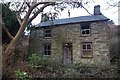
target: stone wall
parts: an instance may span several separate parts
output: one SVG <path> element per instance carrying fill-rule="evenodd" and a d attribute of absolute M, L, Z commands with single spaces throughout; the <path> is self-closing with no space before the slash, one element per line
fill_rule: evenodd
<path fill-rule="evenodd" d="M 109 32 L 109 28 L 106 22 L 92 22 L 91 25 L 91 35 L 89 36 L 81 36 L 80 28 L 80 24 L 79 23 L 73 24 L 69 24 L 56 26 L 51 29 L 52 31 L 52 38 L 50 39 L 44 39 L 43 36 L 43 28 L 36 29 L 31 31 L 30 41 L 30 45 L 29 52 L 32 53 L 36 53 L 40 55 L 44 54 L 43 53 L 43 44 L 46 43 L 51 43 L 52 47 L 52 51 L 51 58 L 56 60 L 60 62 L 62 62 L 63 51 L 62 44 L 65 43 L 69 42 L 72 43 L 73 51 L 72 50 L 73 58 L 73 63 L 77 63 L 90 64 L 99 64 L 99 65 L 109 64 L 109 37 L 108 39 Z M 93 48 L 93 57 L 91 58 L 81 58 L 81 42 L 92 42 Z"/>

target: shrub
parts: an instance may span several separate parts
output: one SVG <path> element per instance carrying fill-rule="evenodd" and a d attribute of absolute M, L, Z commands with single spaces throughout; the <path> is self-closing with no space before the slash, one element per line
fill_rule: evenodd
<path fill-rule="evenodd" d="M 77 78 L 81 75 L 80 74 L 76 69 L 72 68 L 69 68 L 64 71 L 65 72 L 63 76 L 63 77 L 68 78 Z"/>
<path fill-rule="evenodd" d="M 54 72 L 58 70 L 63 70 L 64 66 L 63 64 L 57 61 L 51 59 L 48 64 L 48 66 L 51 70 L 51 72 Z"/>
<path fill-rule="evenodd" d="M 15 76 L 21 80 L 28 80 L 32 77 L 30 76 L 26 73 L 27 72 L 22 71 L 19 69 L 15 71 L 13 72 L 15 72 Z"/>
<path fill-rule="evenodd" d="M 36 55 L 38 54 L 32 54 L 29 58 L 29 62 L 28 60 L 29 64 L 30 67 L 39 68 L 37 69 L 42 68 L 46 68 L 46 66 L 47 66 L 49 61 L 47 57 L 41 56 Z"/>
<path fill-rule="evenodd" d="M 73 64 L 69 64 L 65 65 L 60 62 L 61 61 L 57 61 L 50 59 L 49 61 L 49 58 L 44 56 L 39 56 L 36 54 L 32 54 L 29 58 L 29 65 L 34 68 L 36 68 L 42 70 L 43 74 L 45 74 L 50 77 L 56 78 L 57 77 L 74 78 L 72 77 L 76 78 L 75 77 L 77 78 L 82 77 L 100 77 L 104 78 L 108 77 L 108 79 L 111 75 L 111 77 L 113 76 L 114 78 L 115 69 L 116 71 L 116 66 L 107 65 L 103 65 L 102 67 L 96 64 L 90 65 L 92 66 L 85 64 L 79 63 Z"/>

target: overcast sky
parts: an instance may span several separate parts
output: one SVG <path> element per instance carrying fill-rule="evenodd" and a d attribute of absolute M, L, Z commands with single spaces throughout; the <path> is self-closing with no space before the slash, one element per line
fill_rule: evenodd
<path fill-rule="evenodd" d="M 120 1 L 118 0 L 91 0 L 95 2 L 91 3 L 87 4 L 89 5 L 85 5 L 85 6 L 91 14 L 92 14 L 93 14 L 94 6 L 96 5 L 100 5 L 101 6 L 101 10 L 102 14 L 111 20 L 112 20 L 116 23 L 114 24 L 118 24 L 118 7 L 109 7 L 109 5 L 105 2 L 108 2 L 112 4 L 112 3 Z M 74 9 L 70 9 L 70 17 L 84 16 L 89 15 L 91 15 L 89 14 L 82 8 L 78 8 L 76 9 L 72 10 Z M 65 18 L 69 18 L 68 15 L 68 10 L 63 10 L 65 11 L 61 12 L 60 16 L 59 14 L 59 19 Z M 37 15 L 39 16 L 35 19 L 34 19 L 32 23 L 34 24 L 38 24 L 39 23 L 41 18 L 40 19 L 40 15 Z M 50 10 L 50 8 L 46 8 L 45 11 L 45 12 L 49 12 Z"/>
<path fill-rule="evenodd" d="M 96 5 L 100 5 L 101 6 L 101 10 L 102 14 L 111 20 L 113 20 L 115 24 L 118 24 L 118 7 L 110 7 L 107 3 L 108 1 L 111 5 L 112 4 L 116 2 L 119 2 L 120 0 L 82 0 L 85 1 L 89 1 L 93 2 L 88 4 L 89 5 L 85 5 L 85 6 L 91 14 L 93 14 L 94 6 Z M 89 14 L 82 8 L 78 8 L 76 9 L 72 10 L 74 9 L 70 9 L 70 17 L 75 17 L 82 16 L 91 15 Z M 65 11 L 61 12 L 60 16 L 59 14 L 59 19 L 65 18 L 69 18 L 68 15 L 68 10 L 63 10 Z M 33 25 L 40 23 L 41 19 L 40 21 L 41 17 L 41 15 L 40 14 L 32 21 Z M 22 0 L 2 0 L 5 1 L 11 1 L 9 2 L 15 1 L 13 2 L 18 1 L 24 1 Z M 50 8 L 44 8 L 46 9 L 43 11 L 48 12 L 50 11 Z M 76 0 L 62 0 L 65 1 L 78 1 Z M 49 1 L 49 0 L 37 0 L 40 1 Z M 54 1 L 55 0 L 51 0 L 50 1 Z"/>

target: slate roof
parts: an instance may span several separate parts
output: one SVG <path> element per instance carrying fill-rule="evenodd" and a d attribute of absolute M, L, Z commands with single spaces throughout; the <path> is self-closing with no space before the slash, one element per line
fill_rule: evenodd
<path fill-rule="evenodd" d="M 42 22 L 36 25 L 36 27 L 41 27 L 50 26 L 51 24 L 55 25 L 59 25 L 72 23 L 85 22 L 99 21 L 105 21 L 110 20 L 108 18 L 103 15 L 91 15 L 89 16 L 83 16 L 70 18 L 60 19 L 55 20 L 51 21 Z"/>

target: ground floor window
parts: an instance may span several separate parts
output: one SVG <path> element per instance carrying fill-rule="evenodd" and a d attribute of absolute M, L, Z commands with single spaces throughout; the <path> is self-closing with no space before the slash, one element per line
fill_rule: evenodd
<path fill-rule="evenodd" d="M 51 55 L 51 44 L 44 44 L 44 55 Z"/>
<path fill-rule="evenodd" d="M 93 51 L 92 46 L 92 42 L 83 42 L 82 45 L 82 57 L 92 57 L 93 52 L 92 49 Z"/>

